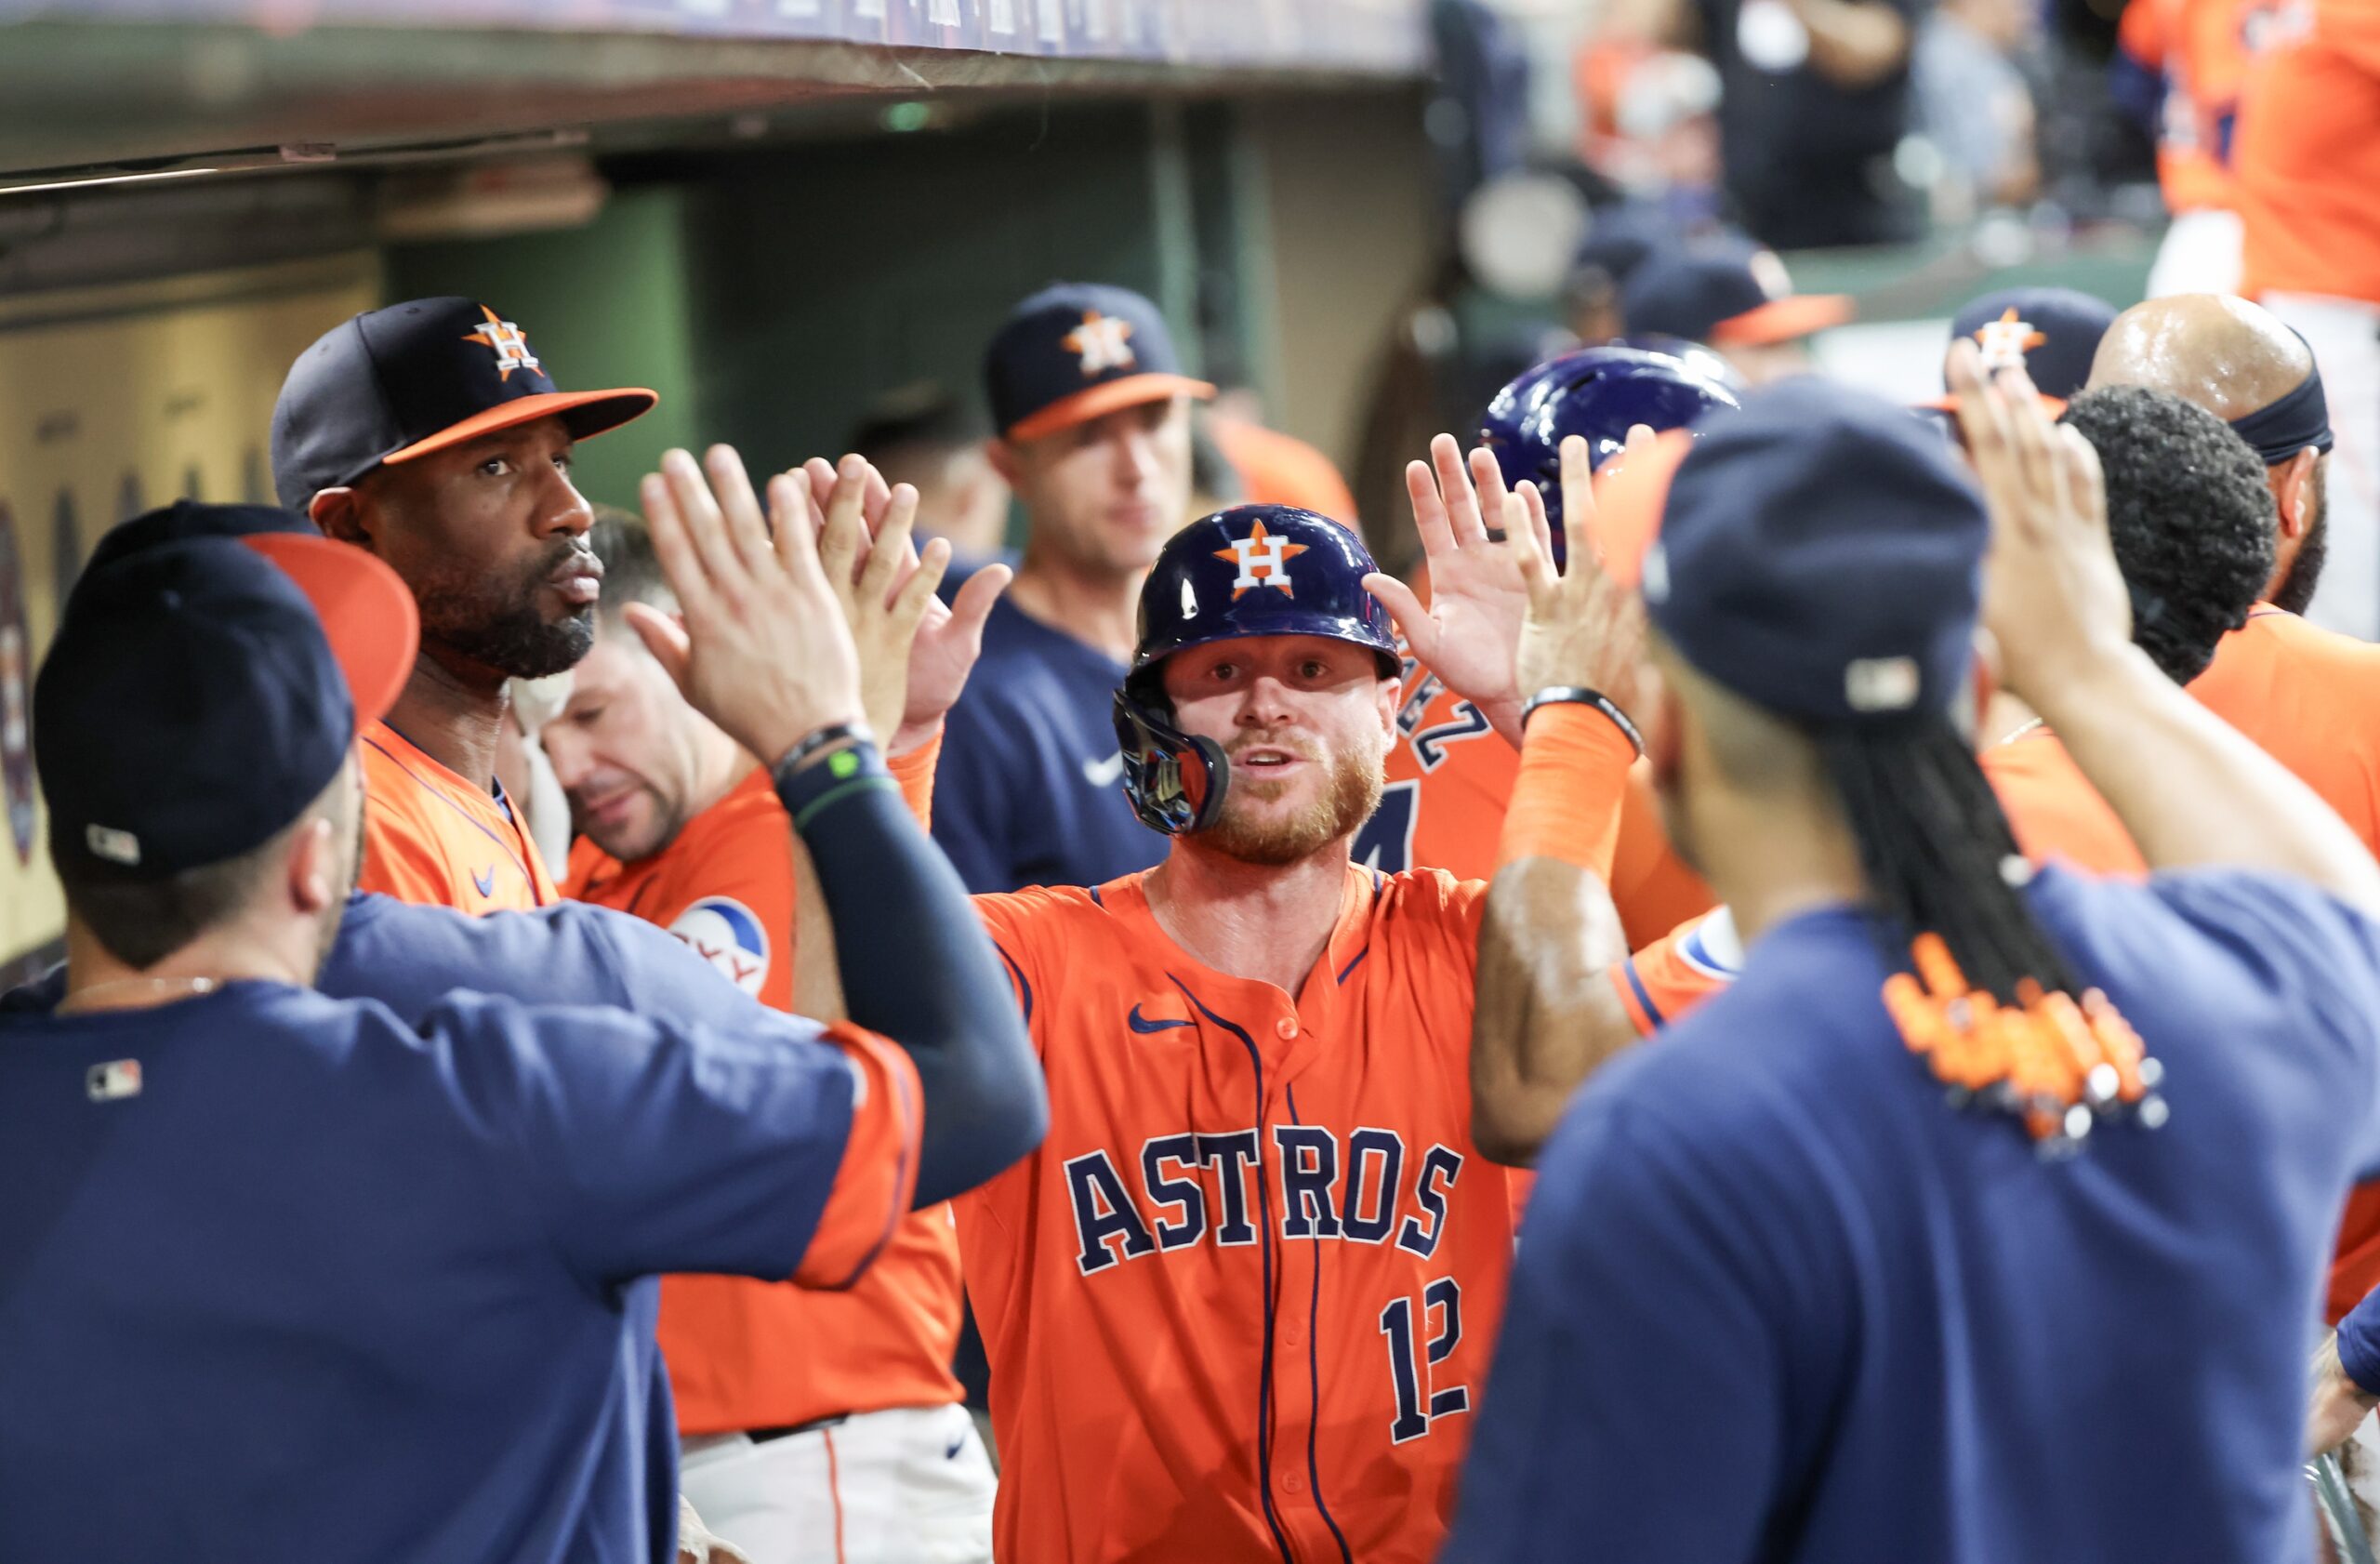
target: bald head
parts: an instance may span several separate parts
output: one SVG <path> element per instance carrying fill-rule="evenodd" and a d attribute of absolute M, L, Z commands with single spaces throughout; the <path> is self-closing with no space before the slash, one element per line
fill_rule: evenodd
<path fill-rule="evenodd" d="M 2230 295 L 2193 294 L 2148 300 L 2121 313 L 2101 340 L 2090 370 L 2089 388 L 2128 384 L 2170 393 L 2230 421 L 2271 405 L 2305 381 L 2315 366 L 2312 354 L 2296 335 L 2261 306 Z"/>

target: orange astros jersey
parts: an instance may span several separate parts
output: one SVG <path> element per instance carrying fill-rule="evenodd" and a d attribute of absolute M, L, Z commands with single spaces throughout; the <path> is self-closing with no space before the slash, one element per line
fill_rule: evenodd
<path fill-rule="evenodd" d="M 2252 54 L 2277 25 L 2275 16 L 2286 0 L 2130 0 L 2120 23 L 2119 46 L 2141 67 L 2161 76 L 2165 87 L 2158 136 L 2158 174 L 2166 206 L 2174 212 L 2236 206 L 2229 158 L 2241 94 Z"/>
<path fill-rule="evenodd" d="M 2231 160 L 2243 227 L 2243 295 L 2278 291 L 2380 301 L 2380 7 L 2369 0 L 2296 0 L 2275 12 L 2268 42 L 2248 69 Z"/>
<path fill-rule="evenodd" d="M 2380 647 L 2323 629 L 2283 610 L 2260 604 L 2241 630 L 2226 634 L 2209 669 L 2188 686 L 2188 692 L 2283 763 L 2336 811 L 2371 850 L 2380 854 Z M 2341 1226 L 2325 1313 L 2334 1324 L 2380 1283 L 2380 1183 L 2366 1183 L 2351 1192 Z"/>
<path fill-rule="evenodd" d="M 496 910 L 528 910 L 553 903 L 559 896 L 531 837 L 500 789 L 483 789 L 445 767 L 382 721 L 374 721 L 361 733 L 365 788 L 364 852 L 358 888 L 417 904 L 443 906 L 474 914 Z"/>
<path fill-rule="evenodd" d="M 1398 739 L 1389 757 L 1382 805 L 1357 836 L 1352 852 L 1355 861 L 1392 874 L 1409 868 L 1444 868 L 1460 880 L 1492 880 L 1503 816 L 1517 776 L 1519 752 L 1494 731 L 1483 713 L 1408 656 L 1405 662 L 1405 698 L 1398 716 Z M 1716 897 L 1668 845 L 1646 767 L 1640 764 L 1631 773 L 1609 890 L 1632 946 L 1642 945 L 1714 905 Z"/>
<path fill-rule="evenodd" d="M 2021 850 L 2036 863 L 2056 857 L 2095 873 L 2139 875 L 2147 872 L 2145 861 L 2110 807 L 2093 789 L 2059 741 L 2046 728 L 2034 728 L 1986 749 L 1978 757 Z M 1734 979 L 1744 956 L 1729 910 L 1725 907 L 1694 920 L 1607 970 L 1607 975 L 1640 1036 L 1649 1035 Z"/>
<path fill-rule="evenodd" d="M 961 1314 L 958 1251 L 949 1208 L 940 1205 L 905 1216 L 874 1263 L 848 1291 L 836 1293 L 727 1276 L 668 1276 L 662 1280 L 658 1337 L 670 1375 L 681 1433 L 692 1436 L 783 1427 L 849 1413 L 955 1403 L 962 1392 L 949 1370 Z M 756 768 L 720 801 L 691 818 L 662 852 L 625 865 L 581 838 L 574 845 L 565 892 L 575 898 L 631 913 L 670 929 L 746 992 L 782 1011 L 793 1010 L 792 933 L 796 894 L 789 822 L 765 770 Z M 915 770 L 892 761 L 916 807 Z"/>
<path fill-rule="evenodd" d="M 1350 865 L 1338 924 L 1298 996 L 1204 967 L 1161 932 L 1136 875 L 1095 888 L 1034 890 L 976 898 L 1008 965 L 1048 1080 L 1051 1125 L 1039 1151 L 955 1203 L 969 1288 L 990 1358 L 992 1420 L 1003 1467 L 995 1521 L 996 1557 L 1024 1564 L 1219 1564 L 1359 1559 L 1368 1564 L 1421 1564 L 1437 1553 L 1501 1308 L 1515 1232 L 1502 1169 L 1482 1160 L 1470 1142 L 1468 1059 L 1481 887 L 1429 869 L 1389 877 Z"/>

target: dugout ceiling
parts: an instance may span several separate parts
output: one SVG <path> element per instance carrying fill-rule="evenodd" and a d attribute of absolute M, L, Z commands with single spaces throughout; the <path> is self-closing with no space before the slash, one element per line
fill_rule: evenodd
<path fill-rule="evenodd" d="M 36 180 L 459 156 L 556 145 L 609 152 L 853 128 L 876 129 L 885 102 L 966 103 L 1035 95 L 1193 92 L 1415 75 L 1426 60 L 1425 0 L 0 0 L 0 189 Z"/>

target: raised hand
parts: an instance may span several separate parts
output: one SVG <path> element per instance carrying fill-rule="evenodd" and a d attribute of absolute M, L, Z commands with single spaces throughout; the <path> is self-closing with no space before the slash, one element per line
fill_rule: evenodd
<path fill-rule="evenodd" d="M 1998 643 L 2003 684 L 2038 707 L 2042 695 L 2131 643 L 2131 603 L 2109 540 L 2102 474 L 2096 453 L 2077 430 L 2054 424 L 2041 407 L 2034 388 L 2020 367 L 1988 375 L 1974 346 L 1962 341 L 1952 351 L 1948 370 L 1967 451 L 1982 489 L 1992 529 L 1984 581 L 1983 621 Z"/>
<path fill-rule="evenodd" d="M 700 468 L 683 449 L 665 453 L 661 472 L 645 477 L 640 492 L 657 559 L 681 607 L 679 617 L 641 603 L 626 608 L 629 622 L 694 706 L 766 764 L 773 764 L 804 737 L 824 726 L 862 719 L 857 651 L 818 557 L 808 496 L 789 477 L 772 480 L 766 517 L 738 455 L 727 445 L 714 445 Z"/>
<path fill-rule="evenodd" d="M 1365 577 L 1365 586 L 1391 614 L 1413 656 L 1458 694 L 1473 701 L 1507 737 L 1517 743 L 1521 695 L 1512 658 L 1527 600 L 1511 543 L 1490 537 L 1488 517 L 1503 518 L 1510 499 L 1493 455 L 1483 448 L 1472 452 L 1467 470 L 1455 438 L 1442 433 L 1432 442 L 1430 462 L 1412 461 L 1407 471 L 1408 496 L 1427 563 L 1431 598 L 1427 606 L 1401 581 L 1378 572 Z M 1523 484 L 1525 495 L 1536 501 L 1534 486 Z"/>
<path fill-rule="evenodd" d="M 904 754 L 930 740 L 961 693 L 979 656 L 985 622 L 992 606 L 1013 575 L 1009 566 L 996 563 L 981 568 L 961 586 L 951 603 L 944 603 L 929 590 L 906 659 L 906 682 L 896 724 L 878 730 L 890 735 L 887 754 Z M 887 535 L 896 493 L 863 457 L 847 455 L 839 465 L 813 457 L 801 471 L 823 528 L 822 556 L 830 576 L 856 580 L 861 571 L 875 569 L 878 553 L 886 550 L 899 568 L 886 577 L 892 592 L 906 591 L 921 562 L 910 533 L 916 496 L 896 537 Z M 933 562 L 937 586 L 948 559 L 948 546 L 936 539 L 929 544 L 923 559 Z"/>
<path fill-rule="evenodd" d="M 1506 502 L 1506 531 L 1514 545 L 1528 601 L 1515 657 L 1519 687 L 1530 695 L 1558 684 L 1599 690 L 1642 726 L 1649 715 L 1651 672 L 1645 657 L 1646 620 L 1640 596 L 1612 579 L 1604 568 L 1589 529 L 1580 524 L 1592 514 L 1593 459 L 1585 439 L 1574 435 L 1564 441 L 1560 451 L 1567 546 L 1565 567 L 1557 571 L 1552 560 L 1551 535 L 1540 508 L 1531 510 L 1518 494 Z M 1631 432 L 1630 448 L 1636 449 L 1652 438 L 1649 429 Z"/>

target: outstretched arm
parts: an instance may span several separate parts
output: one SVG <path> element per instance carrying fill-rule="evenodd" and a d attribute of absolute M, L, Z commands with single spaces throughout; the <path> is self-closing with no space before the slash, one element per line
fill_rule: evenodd
<path fill-rule="evenodd" d="M 1474 1141 L 1493 1160 L 1525 1166 L 1551 1133 L 1577 1086 L 1605 1060 L 1637 1040 L 1637 1032 L 1604 974 L 1630 952 L 1607 887 L 1629 767 L 1636 758 L 1636 736 L 1597 707 L 1560 699 L 1533 712 L 1480 934 L 1471 1061 Z M 1600 693 L 1622 711 L 1642 710 L 1644 622 L 1641 602 L 1606 575 L 1583 532 L 1574 535 L 1566 572 L 1555 573 L 1541 520 L 1513 497 L 1508 525 L 1528 597 L 1514 668 L 1519 683 L 1532 692 L 1578 688 Z M 1565 513 L 1585 516 L 1591 504 L 1592 465 L 1584 441 L 1572 437 L 1562 449 Z"/>
<path fill-rule="evenodd" d="M 866 737 L 833 737 L 832 729 L 858 726 L 863 712 L 858 653 L 819 556 L 806 487 L 790 476 L 773 481 L 767 518 L 734 450 L 717 445 L 707 455 L 708 480 L 686 452 L 671 451 L 641 492 L 657 555 L 683 610 L 683 625 L 658 611 L 631 607 L 631 622 L 694 705 L 750 751 L 767 759 L 837 928 L 838 973 L 853 1021 L 902 1045 L 916 1067 L 926 1104 L 915 1201 L 927 1206 L 985 1181 L 1038 1144 L 1048 1120 L 1043 1084 L 998 960 L 957 875 L 918 828 Z M 902 585 L 895 612 L 914 629 L 940 572 L 921 569 Z"/>

